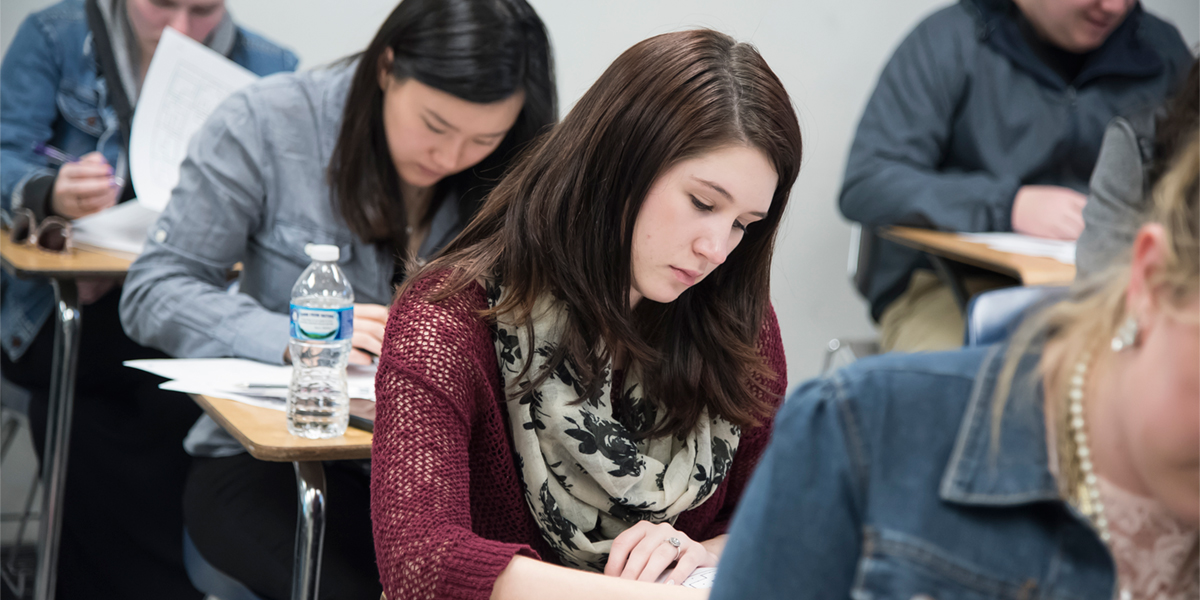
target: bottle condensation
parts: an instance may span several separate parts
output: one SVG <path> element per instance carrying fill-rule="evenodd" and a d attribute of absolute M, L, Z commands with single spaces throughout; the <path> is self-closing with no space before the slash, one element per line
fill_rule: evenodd
<path fill-rule="evenodd" d="M 289 348 L 293 370 L 287 401 L 287 427 L 293 435 L 312 439 L 336 437 L 345 433 L 349 417 L 349 402 L 346 373 L 353 329 L 353 290 L 337 263 L 339 252 L 338 246 L 309 244 L 305 250 L 313 261 L 302 273 L 292 289 L 290 309 L 291 321 L 291 337 Z"/>

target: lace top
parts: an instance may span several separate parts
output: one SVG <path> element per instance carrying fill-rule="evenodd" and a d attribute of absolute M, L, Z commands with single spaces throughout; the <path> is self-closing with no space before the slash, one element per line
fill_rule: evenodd
<path fill-rule="evenodd" d="M 1105 505 L 1111 539 L 1110 545 L 1118 570 L 1121 588 L 1138 600 L 1194 600 L 1200 597 L 1200 557 L 1197 552 L 1200 536 L 1197 529 L 1181 524 L 1159 501 L 1128 492 L 1102 477 L 1098 477 L 1098 483 Z"/>
<path fill-rule="evenodd" d="M 1097 484 L 1103 500 L 1111 538 L 1109 546 L 1117 566 L 1120 588 L 1130 594 L 1117 596 L 1123 600 L 1195 600 L 1200 597 L 1200 531 L 1182 524 L 1158 501 L 1132 493 L 1098 475 Z M 1050 471 L 1056 479 L 1060 478 L 1059 461 L 1054 427 L 1046 427 L 1046 438 Z M 1046 423 L 1054 423 L 1053 406 L 1047 405 Z"/>

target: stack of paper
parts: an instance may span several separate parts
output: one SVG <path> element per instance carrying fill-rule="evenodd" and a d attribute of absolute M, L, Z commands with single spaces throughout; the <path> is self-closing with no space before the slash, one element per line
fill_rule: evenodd
<path fill-rule="evenodd" d="M 77 219 L 72 224 L 74 244 L 81 246 L 101 249 L 121 254 L 133 259 L 143 251 L 148 231 L 160 214 L 146 207 L 135 199 L 97 213 Z"/>
<path fill-rule="evenodd" d="M 985 244 L 990 248 L 999 251 L 1030 256 L 1043 256 L 1052 258 L 1067 264 L 1075 264 L 1076 243 L 1072 241 L 1055 240 L 1035 237 L 1020 234 L 994 232 L 996 233 L 959 233 L 960 237 L 965 240 Z"/>
<path fill-rule="evenodd" d="M 220 359 L 149 359 L 126 361 L 125 365 L 155 374 L 170 380 L 159 385 L 161 389 L 230 399 L 253 405 L 281 410 L 285 409 L 288 385 L 292 374 L 292 366 L 271 365 L 243 359 L 224 358 Z M 375 400 L 374 383 L 376 367 L 352 365 L 347 368 L 348 389 L 350 397 Z"/>

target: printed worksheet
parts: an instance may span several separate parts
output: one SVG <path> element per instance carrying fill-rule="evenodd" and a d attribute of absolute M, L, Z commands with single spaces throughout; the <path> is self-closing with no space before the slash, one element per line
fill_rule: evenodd
<path fill-rule="evenodd" d="M 717 567 L 701 567 L 694 570 L 692 574 L 683 582 L 680 585 L 684 587 L 697 588 L 710 588 L 714 585 Z M 667 578 L 672 571 L 669 569 L 661 574 L 655 583 L 665 583 Z"/>
<path fill-rule="evenodd" d="M 167 205 L 172 190 L 178 182 L 180 165 L 185 157 L 190 139 L 219 104 L 234 92 L 259 78 L 254 74 L 201 44 L 168 27 L 163 32 L 140 92 L 132 125 L 130 148 L 130 167 L 132 180 L 140 202 L 145 207 L 161 212 Z"/>

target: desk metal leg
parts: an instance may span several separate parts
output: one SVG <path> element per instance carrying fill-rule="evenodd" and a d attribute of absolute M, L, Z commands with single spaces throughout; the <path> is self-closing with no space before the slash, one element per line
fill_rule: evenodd
<path fill-rule="evenodd" d="M 54 598 L 61 528 L 63 494 L 66 478 L 81 325 L 76 284 L 72 279 L 56 280 L 52 281 L 56 295 L 57 324 L 51 378 L 46 437 L 42 468 L 43 502 L 39 528 L 37 572 L 35 582 L 35 600 L 49 600 Z"/>
<path fill-rule="evenodd" d="M 319 579 L 325 522 L 326 500 L 326 490 L 325 475 L 322 462 L 318 461 L 293 462 L 296 471 L 299 500 L 297 528 L 293 571 L 292 600 L 318 600 Z"/>

